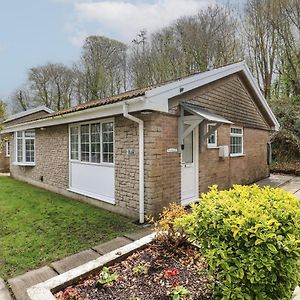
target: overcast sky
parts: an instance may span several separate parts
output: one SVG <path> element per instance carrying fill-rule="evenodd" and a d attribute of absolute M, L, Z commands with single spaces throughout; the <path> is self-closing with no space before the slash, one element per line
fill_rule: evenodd
<path fill-rule="evenodd" d="M 150 32 L 169 24 L 180 16 L 193 14 L 198 10 L 216 2 L 224 2 L 225 0 L 115 0 L 35 0 L 2 0 L 0 12 L 0 97 L 5 99 L 25 82 L 27 72 L 30 67 L 44 64 L 48 62 L 61 62 L 69 65 L 79 58 L 81 45 L 85 37 L 92 34 L 103 35 L 129 43 L 142 28 Z"/>

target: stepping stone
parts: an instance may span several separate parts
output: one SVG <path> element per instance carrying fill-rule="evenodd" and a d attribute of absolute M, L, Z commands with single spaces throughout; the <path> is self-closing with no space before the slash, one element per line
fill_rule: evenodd
<path fill-rule="evenodd" d="M 152 227 L 147 227 L 145 228 L 144 228 L 138 231 L 131 233 L 123 235 L 127 238 L 128 238 L 133 241 L 138 240 L 154 232 L 153 231 L 151 228 Z"/>
<path fill-rule="evenodd" d="M 74 268 L 86 263 L 99 257 L 101 256 L 96 253 L 96 252 L 90 249 L 89 249 L 70 256 L 58 261 L 54 262 L 50 265 L 54 270 L 60 274 L 68 271 Z"/>
<path fill-rule="evenodd" d="M 296 183 L 298 182 L 290 182 L 280 187 L 282 189 L 291 193 L 295 193 L 300 190 L 300 182 Z"/>
<path fill-rule="evenodd" d="M 27 288 L 28 288 L 39 283 L 47 280 L 57 275 L 50 267 L 46 266 L 36 270 L 30 271 L 24 274 L 8 280 L 8 282 L 15 296 L 16 300 L 26 300 L 26 292 Z"/>
<path fill-rule="evenodd" d="M 12 300 L 12 299 L 8 290 L 6 287 L 4 282 L 3 279 L 0 278 L 0 299 L 3 300 Z"/>
<path fill-rule="evenodd" d="M 129 239 L 124 237 L 118 237 L 114 239 L 105 243 L 99 245 L 92 248 L 100 254 L 103 255 L 107 253 L 117 249 L 126 245 L 132 242 L 133 241 Z"/>

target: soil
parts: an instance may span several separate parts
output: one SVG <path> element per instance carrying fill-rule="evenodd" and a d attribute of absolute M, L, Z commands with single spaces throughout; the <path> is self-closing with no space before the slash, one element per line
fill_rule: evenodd
<path fill-rule="evenodd" d="M 190 245 L 177 248 L 176 250 L 156 245 L 149 245 L 148 247 L 133 254 L 123 261 L 115 264 L 109 267 L 109 274 L 116 272 L 119 278 L 109 284 L 103 285 L 98 282 L 101 277 L 101 272 L 90 276 L 76 285 L 71 286 L 55 294 L 56 298 L 60 300 L 109 300 L 113 299 L 124 300 L 168 300 L 172 299 L 171 293 L 176 286 L 182 286 L 188 289 L 189 295 L 179 299 L 191 299 L 196 300 L 209 299 L 213 299 L 211 284 L 207 270 L 207 266 L 197 249 Z"/>

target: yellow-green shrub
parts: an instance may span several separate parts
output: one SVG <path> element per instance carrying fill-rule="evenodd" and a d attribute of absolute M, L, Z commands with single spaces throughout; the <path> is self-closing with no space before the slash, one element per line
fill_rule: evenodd
<path fill-rule="evenodd" d="M 297 263 L 300 256 L 299 246 L 300 232 L 300 201 L 291 194 L 279 189 L 274 189 L 267 187 L 262 189 L 255 185 L 251 186 L 236 186 L 228 191 L 219 191 L 216 185 L 207 193 L 203 194 L 199 204 L 192 205 L 192 213 L 178 220 L 179 224 L 184 227 L 190 238 L 200 246 L 201 251 L 216 279 L 215 292 L 215 299 L 273 299 L 290 299 L 292 291 L 298 283 L 299 277 L 299 267 Z"/>

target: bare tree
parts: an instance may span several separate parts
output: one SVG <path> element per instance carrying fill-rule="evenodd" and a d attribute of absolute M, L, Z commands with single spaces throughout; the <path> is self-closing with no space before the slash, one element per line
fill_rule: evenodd
<path fill-rule="evenodd" d="M 272 81 L 273 81 L 275 69 L 277 62 L 280 44 L 280 40 L 273 22 L 279 17 L 278 1 L 270 0 L 248 0 L 245 10 L 245 28 L 247 43 L 247 49 L 249 57 L 248 61 L 252 70 L 254 71 L 260 87 L 266 98 L 270 99 L 271 95 Z"/>
<path fill-rule="evenodd" d="M 76 91 L 79 98 L 83 98 L 79 102 L 107 97 L 121 92 L 121 91 L 126 90 L 127 85 L 125 72 L 126 68 L 126 56 L 127 46 L 121 42 L 100 36 L 91 36 L 86 39 L 83 49 L 80 63 L 76 64 L 74 71 L 79 74 L 75 80 L 77 86 Z"/>

